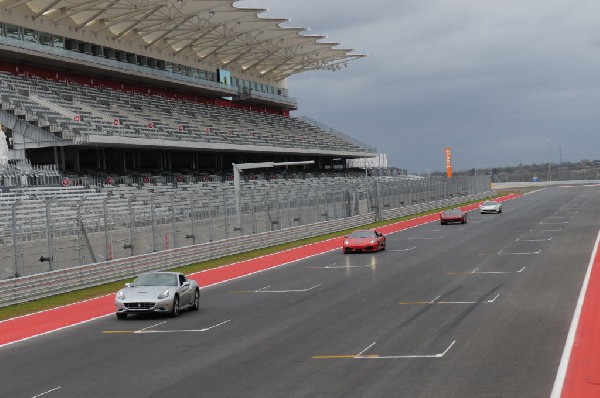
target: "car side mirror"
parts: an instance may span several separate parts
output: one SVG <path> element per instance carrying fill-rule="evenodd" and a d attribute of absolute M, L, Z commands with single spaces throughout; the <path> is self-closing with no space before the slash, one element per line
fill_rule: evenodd
<path fill-rule="evenodd" d="M 181 285 L 185 287 L 185 286 L 189 286 L 192 284 L 188 281 L 186 281 Z"/>
<path fill-rule="evenodd" d="M 130 283 L 125 283 L 126 288 L 127 287 L 131 287 L 132 284 Z"/>
<path fill-rule="evenodd" d="M 345 235 L 344 238 L 346 238 L 346 239 L 350 237 L 347 235 Z"/>

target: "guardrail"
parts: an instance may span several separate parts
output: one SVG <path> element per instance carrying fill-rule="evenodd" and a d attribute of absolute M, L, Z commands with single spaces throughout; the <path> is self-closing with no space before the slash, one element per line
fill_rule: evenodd
<path fill-rule="evenodd" d="M 265 242 L 276 245 L 334 232 L 358 227 L 373 222 L 376 216 L 373 212 L 361 215 L 268 232 L 211 242 L 105 262 L 91 264 L 17 278 L 0 281 L 0 307 L 16 304 L 71 291 L 134 277 L 144 272 L 168 269 L 205 261 L 266 247 Z M 387 220 L 480 199 L 491 196 L 493 191 L 447 199 L 382 211 L 381 218 Z"/>

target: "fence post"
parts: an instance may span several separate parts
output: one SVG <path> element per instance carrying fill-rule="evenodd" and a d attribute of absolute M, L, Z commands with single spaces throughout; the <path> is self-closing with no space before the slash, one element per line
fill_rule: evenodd
<path fill-rule="evenodd" d="M 128 200 L 128 205 L 130 221 L 130 231 L 131 241 L 129 245 L 124 245 L 123 249 L 130 248 L 131 250 L 131 256 L 135 255 L 134 254 L 135 236 L 136 235 L 135 230 L 135 212 L 132 203 L 136 198 L 138 194 L 133 194 Z"/>
<path fill-rule="evenodd" d="M 51 198 L 46 201 L 46 226 L 47 230 L 48 250 L 48 258 L 47 260 L 49 264 L 49 270 L 52 271 L 53 269 L 53 234 L 51 222 L 51 217 L 50 206 L 57 198 Z M 42 257 L 40 260 L 42 261 Z"/>
<path fill-rule="evenodd" d="M 175 202 L 175 198 L 177 194 L 178 193 L 174 193 L 171 197 L 171 210 L 172 218 L 173 238 L 173 248 L 177 248 L 178 247 L 177 242 L 176 219 Z"/>
<path fill-rule="evenodd" d="M 195 219 L 194 200 L 193 201 L 194 196 L 194 192 L 193 191 L 190 195 L 190 212 L 191 226 L 192 232 L 191 236 L 193 245 L 197 244 L 196 243 Z"/>
<path fill-rule="evenodd" d="M 375 191 L 376 195 L 376 199 L 375 204 L 376 202 L 375 221 L 377 221 L 381 220 L 382 216 L 381 209 L 381 199 L 382 201 L 380 194 L 380 183 L 379 179 L 375 179 L 375 186 L 376 190 Z"/>
<path fill-rule="evenodd" d="M 155 206 L 154 201 L 157 194 L 155 193 L 151 195 L 150 196 L 150 201 L 151 207 L 150 209 L 152 237 L 152 244 L 153 252 L 157 252 L 156 243 L 156 227 L 155 210 Z"/>
<path fill-rule="evenodd" d="M 20 276 L 18 268 L 18 248 L 16 228 L 16 208 L 21 202 L 20 198 L 13 203 L 11 207 L 12 219 L 12 230 L 13 246 L 14 258 L 15 270 L 14 277 L 19 277 Z"/>
<path fill-rule="evenodd" d="M 107 196 L 103 201 L 104 230 L 105 240 L 105 261 L 109 261 L 110 257 L 109 248 L 108 223 L 108 217 L 107 215 L 108 211 L 108 207 L 107 205 L 109 198 L 110 200 L 110 196 Z"/>

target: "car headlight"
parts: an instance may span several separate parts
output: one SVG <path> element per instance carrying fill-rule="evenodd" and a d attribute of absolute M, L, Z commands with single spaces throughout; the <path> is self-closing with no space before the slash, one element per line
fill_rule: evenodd
<path fill-rule="evenodd" d="M 159 299 L 163 299 L 169 297 L 170 292 L 169 291 L 168 289 L 166 290 L 159 295 L 158 296 L 157 298 Z"/>
<path fill-rule="evenodd" d="M 122 300 L 125 298 L 125 294 L 122 290 L 118 292 L 116 296 L 117 299 Z"/>
<path fill-rule="evenodd" d="M 370 243 L 372 244 L 376 243 L 376 240 L 373 239 L 373 241 L 372 239 Z"/>
<path fill-rule="evenodd" d="M 348 239 L 347 241 L 346 239 L 344 242 L 345 245 L 348 245 L 349 243 Z"/>

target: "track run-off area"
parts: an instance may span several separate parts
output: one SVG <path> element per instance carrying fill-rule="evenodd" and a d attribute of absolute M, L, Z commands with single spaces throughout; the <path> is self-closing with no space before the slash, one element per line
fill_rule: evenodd
<path fill-rule="evenodd" d="M 594 337 L 600 324 L 600 262 L 597 250 L 600 225 L 600 186 L 549 187 L 526 195 L 503 196 L 503 214 L 480 214 L 472 204 L 467 224 L 440 225 L 437 213 L 377 228 L 387 236 L 387 250 L 377 253 L 344 255 L 341 251 L 341 237 L 190 275 L 202 286 L 200 312 L 183 312 L 179 317 L 139 316 L 118 321 L 114 315 L 113 295 L 0 322 L 0 397 L 55 397 L 110 396 L 159 397 L 186 394 L 221 397 L 386 397 L 600 397 L 600 344 Z"/>

